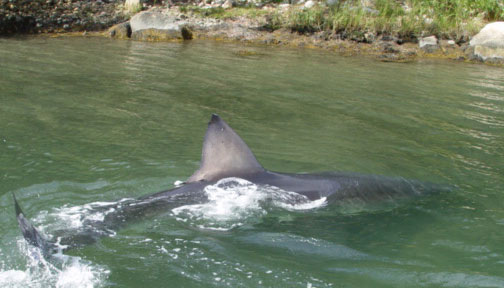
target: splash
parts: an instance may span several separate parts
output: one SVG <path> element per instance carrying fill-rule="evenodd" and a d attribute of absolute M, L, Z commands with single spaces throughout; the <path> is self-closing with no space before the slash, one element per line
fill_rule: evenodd
<path fill-rule="evenodd" d="M 44 258 L 39 248 L 28 245 L 24 239 L 20 238 L 16 241 L 21 258 L 14 261 L 8 258 L 0 260 L 0 287 L 56 287 L 60 288 L 83 287 L 97 287 L 102 286 L 110 271 L 78 257 L 65 256 L 62 252 L 65 247 L 56 242 L 59 252 L 53 255 L 49 262 Z M 76 230 L 97 221 L 102 221 L 106 215 L 120 208 L 123 203 L 132 199 L 123 199 L 116 202 L 95 202 L 78 206 L 55 208 L 52 212 L 42 211 L 33 220 L 39 230 L 42 234 L 50 237 L 53 232 L 60 230 Z"/>
<path fill-rule="evenodd" d="M 204 204 L 186 205 L 173 209 L 172 212 L 176 219 L 185 222 L 189 221 L 199 227 L 214 230 L 228 230 L 243 225 L 243 221 L 251 220 L 266 213 L 261 207 L 260 202 L 266 200 L 266 194 L 258 191 L 257 185 L 242 179 L 236 178 L 227 178 L 221 180 L 214 185 L 205 186 L 205 192 L 208 198 L 209 202 Z"/>
<path fill-rule="evenodd" d="M 3 262 L 1 263 L 0 276 L 0 287 L 10 287 L 14 288 L 21 287 L 53 287 L 62 288 L 85 287 L 85 288 L 102 286 L 109 273 L 109 271 L 101 267 L 93 265 L 85 261 L 78 257 L 73 257 L 62 255 L 57 255 L 55 261 L 48 262 L 43 258 L 39 249 L 28 245 L 24 239 L 18 239 L 17 245 L 22 257 L 22 268 L 16 267 L 12 270 L 4 266 L 14 266 Z"/>
<path fill-rule="evenodd" d="M 311 201 L 306 197 L 297 193 L 285 191 L 273 186 L 259 186 L 246 180 L 238 178 L 228 178 L 218 181 L 216 184 L 205 187 L 205 192 L 209 201 L 203 204 L 187 205 L 176 208 L 171 211 L 178 221 L 188 222 L 200 228 L 225 231 L 249 223 L 257 222 L 260 217 L 266 215 L 268 212 L 267 206 L 271 206 L 288 210 L 304 210 L 317 208 L 326 205 L 326 199 L 324 198 L 315 201 Z"/>
<path fill-rule="evenodd" d="M 54 208 L 51 213 L 42 212 L 33 220 L 39 227 L 42 226 L 44 230 L 52 231 L 55 230 L 75 230 L 87 226 L 91 226 L 86 228 L 94 229 L 92 223 L 103 221 L 106 215 L 115 211 L 116 209 L 120 209 L 121 205 L 132 200 L 131 198 L 126 198 L 113 202 L 94 202 L 87 204 L 76 206 L 72 206 L 70 207 L 66 205 L 60 208 Z"/>

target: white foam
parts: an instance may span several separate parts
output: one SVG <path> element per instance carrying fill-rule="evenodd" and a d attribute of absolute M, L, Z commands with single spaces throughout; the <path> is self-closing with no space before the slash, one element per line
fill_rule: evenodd
<path fill-rule="evenodd" d="M 71 265 L 66 267 L 59 273 L 58 278 L 56 283 L 56 287 L 64 288 L 81 287 L 91 288 L 95 286 L 99 283 L 99 277 L 97 277 L 96 273 L 90 265 L 84 265 L 78 261 L 74 261 Z"/>
<path fill-rule="evenodd" d="M 53 212 L 49 214 L 50 217 L 56 220 L 49 226 L 57 226 L 57 230 L 68 229 L 77 229 L 82 227 L 86 221 L 104 221 L 105 216 L 115 211 L 113 206 L 120 205 L 124 202 L 132 200 L 131 198 L 125 198 L 115 202 L 94 202 L 84 205 L 68 207 L 67 204 L 60 208 L 55 208 Z M 40 224 L 46 216 L 42 212 L 34 221 Z M 102 208 L 110 206 L 109 210 L 97 209 L 98 208 Z M 48 229 L 52 231 L 52 227 Z"/>
<path fill-rule="evenodd" d="M 40 288 L 47 287 L 68 288 L 81 287 L 93 287 L 100 286 L 104 281 L 109 273 L 109 271 L 86 262 L 77 257 L 63 256 L 65 257 L 58 257 L 58 264 L 53 264 L 45 260 L 42 256 L 39 249 L 28 245 L 24 239 L 20 238 L 17 242 L 17 246 L 25 261 L 24 270 L 18 268 L 14 269 L 4 269 L 6 265 L 2 262 L 2 269 L 0 269 L 0 287 L 13 287 L 11 288 L 26 287 Z"/>
<path fill-rule="evenodd" d="M 246 218 L 250 218 L 257 214 L 262 214 L 266 213 L 261 207 L 259 202 L 265 199 L 266 195 L 258 192 L 258 188 L 255 184 L 239 178 L 227 178 L 219 181 L 214 185 L 205 186 L 205 192 L 208 198 L 209 202 L 203 204 L 187 205 L 176 208 L 172 210 L 173 214 L 179 219 L 189 219 L 200 228 L 216 230 L 228 230 L 234 228 L 237 221 Z"/>
<path fill-rule="evenodd" d="M 26 273 L 26 271 L 16 270 L 9 270 L 5 271 L 0 271 L 0 286 L 3 287 L 20 287 L 24 286 L 29 283 L 30 283 L 29 274 Z"/>
<path fill-rule="evenodd" d="M 215 184 L 206 186 L 205 191 L 209 201 L 203 204 L 187 205 L 176 208 L 171 210 L 178 221 L 189 222 L 199 228 L 220 231 L 226 231 L 253 221 L 266 214 L 265 203 L 270 203 L 275 207 L 290 210 L 303 210 L 319 208 L 326 204 L 326 198 L 322 198 L 311 202 L 307 197 L 297 193 L 285 191 L 273 186 L 259 186 L 246 180 L 238 178 L 227 178 L 219 181 Z"/>
<path fill-rule="evenodd" d="M 2 261 L 0 264 L 0 287 L 11 287 L 15 288 L 20 287 L 59 287 L 63 288 L 84 287 L 93 287 L 100 286 L 107 276 L 109 272 L 102 268 L 80 258 L 65 255 L 61 252 L 65 247 L 59 245 L 59 238 L 56 244 L 59 248 L 59 252 L 53 255 L 51 260 L 47 261 L 41 253 L 40 249 L 28 245 L 24 239 L 20 238 L 17 242 L 18 249 L 23 259 L 21 266 L 15 265 L 11 265 Z M 114 211 L 114 207 L 131 199 L 123 199 L 116 202 L 96 202 L 79 206 L 55 208 L 52 212 L 42 211 L 33 220 L 40 232 L 45 235 L 49 235 L 56 230 L 65 229 L 77 229 L 82 227 L 86 221 L 102 221 L 106 215 Z M 108 209 L 105 207 L 112 206 Z"/>
<path fill-rule="evenodd" d="M 295 211 L 296 210 L 300 211 L 301 210 L 308 210 L 315 209 L 326 206 L 327 202 L 326 203 L 327 198 L 326 197 L 322 197 L 322 198 L 315 200 L 311 201 L 307 200 L 303 203 L 294 204 L 284 203 L 279 201 L 275 202 L 276 205 L 287 210 Z"/>

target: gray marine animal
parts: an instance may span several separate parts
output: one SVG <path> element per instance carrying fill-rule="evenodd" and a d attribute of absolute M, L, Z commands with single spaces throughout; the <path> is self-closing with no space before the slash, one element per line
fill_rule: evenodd
<path fill-rule="evenodd" d="M 217 183 L 221 179 L 233 177 L 242 178 L 259 186 L 264 185 L 276 187 L 285 191 L 294 192 L 304 196 L 311 200 L 315 200 L 326 197 L 328 203 L 352 200 L 368 202 L 418 196 L 446 190 L 448 187 L 408 179 L 350 173 L 335 172 L 312 174 L 294 174 L 269 171 L 261 166 L 248 146 L 230 126 L 217 115 L 212 114 L 204 139 L 200 167 L 181 186 L 165 191 L 140 197 L 134 200 L 114 204 L 96 209 L 110 210 L 112 207 L 114 212 L 107 214 L 103 220 L 85 223 L 84 227 L 94 228 L 77 231 L 62 231 L 59 244 L 74 247 L 95 242 L 98 238 L 109 235 L 111 230 L 121 226 L 131 221 L 184 205 L 200 203 L 205 203 L 208 199 L 204 191 L 205 186 Z M 45 255 L 51 255 L 57 248 L 53 240 L 44 238 L 28 220 L 14 196 L 16 216 L 23 235 L 28 243 L 41 249 Z"/>

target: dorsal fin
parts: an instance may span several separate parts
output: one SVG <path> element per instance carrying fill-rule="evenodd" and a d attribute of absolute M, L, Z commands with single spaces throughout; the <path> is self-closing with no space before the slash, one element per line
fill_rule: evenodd
<path fill-rule="evenodd" d="M 238 177 L 246 174 L 264 171 L 262 167 L 257 161 L 252 152 L 243 140 L 235 133 L 231 127 L 217 115 L 213 114 L 207 128 L 203 144 L 200 167 L 186 182 L 193 182 L 205 180 L 212 181 L 227 177 Z"/>

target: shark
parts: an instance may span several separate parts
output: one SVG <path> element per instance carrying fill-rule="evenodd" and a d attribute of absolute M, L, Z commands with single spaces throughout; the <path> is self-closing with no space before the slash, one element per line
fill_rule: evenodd
<path fill-rule="evenodd" d="M 110 231 L 132 221 L 188 204 L 204 203 L 209 200 L 205 192 L 205 187 L 216 183 L 220 180 L 228 178 L 241 178 L 260 186 L 275 187 L 282 190 L 299 194 L 310 200 L 317 200 L 325 197 L 328 203 L 357 200 L 361 202 L 386 201 L 393 199 L 416 197 L 446 190 L 445 186 L 399 177 L 392 177 L 343 172 L 309 173 L 289 173 L 275 172 L 267 170 L 259 163 L 251 150 L 239 135 L 220 117 L 216 114 L 212 114 L 204 137 L 200 167 L 181 185 L 171 189 L 98 208 L 109 211 L 103 220 L 87 220 L 95 221 L 84 226 L 93 228 L 60 237 L 56 240 L 44 237 L 27 219 L 13 193 L 16 218 L 23 236 L 30 245 L 40 248 L 45 255 L 50 255 L 58 250 L 61 245 L 67 248 L 76 247 L 96 242 L 101 237 L 110 235 Z"/>

